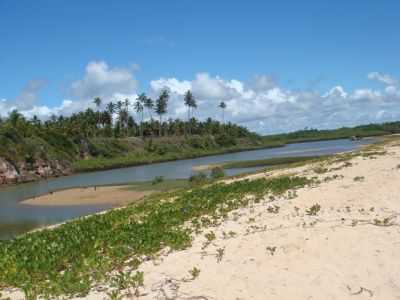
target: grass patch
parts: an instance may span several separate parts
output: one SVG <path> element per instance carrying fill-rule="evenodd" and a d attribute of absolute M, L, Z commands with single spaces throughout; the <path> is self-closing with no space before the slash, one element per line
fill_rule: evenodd
<path fill-rule="evenodd" d="M 209 224 L 209 215 L 213 219 L 222 218 L 232 211 L 249 203 L 249 194 L 259 198 L 267 194 L 282 194 L 291 189 L 299 188 L 311 183 L 308 178 L 285 176 L 271 179 L 243 180 L 228 184 L 220 183 L 193 189 L 155 195 L 125 208 L 68 222 L 51 230 L 44 230 L 24 235 L 13 240 L 0 242 L 0 288 L 13 287 L 21 288 L 25 293 L 26 298 L 34 299 L 40 295 L 46 298 L 66 296 L 85 296 L 94 285 L 115 282 L 121 279 L 112 271 L 121 270 L 125 267 L 137 268 L 144 256 L 152 256 L 165 247 L 173 249 L 182 249 L 191 245 L 192 235 L 198 227 Z"/>

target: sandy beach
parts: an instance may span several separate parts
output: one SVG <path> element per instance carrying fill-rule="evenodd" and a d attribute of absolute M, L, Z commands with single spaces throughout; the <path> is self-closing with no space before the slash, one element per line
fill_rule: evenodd
<path fill-rule="evenodd" d="M 364 157 L 356 157 L 345 163 L 341 162 L 325 166 L 331 170 L 318 175 L 315 171 L 320 165 L 309 165 L 285 171 L 319 178 L 322 182 L 315 187 L 299 189 L 293 197 L 285 197 L 271 201 L 267 197 L 264 202 L 234 212 L 229 219 L 217 227 L 208 229 L 204 233 L 214 231 L 216 238 L 207 247 L 204 234 L 195 237 L 192 248 L 171 254 L 161 253 L 158 259 L 145 262 L 140 269 L 145 273 L 145 286 L 139 299 L 400 299 L 400 175 L 400 146 L 393 145 L 385 147 L 386 155 L 368 155 Z M 317 203 L 321 207 L 314 217 L 305 212 Z M 197 278 L 193 279 L 189 272 L 195 266 L 200 272 Z M 89 299 L 101 299 L 105 295 L 94 293 Z M 274 176 L 283 171 L 252 176 Z"/>
<path fill-rule="evenodd" d="M 298 174 L 319 180 L 316 184 L 273 199 L 266 194 L 262 201 L 232 212 L 227 219 L 217 226 L 208 228 L 193 237 L 192 247 L 181 251 L 171 252 L 165 249 L 156 257 L 148 258 L 138 269 L 144 272 L 144 286 L 138 290 L 138 299 L 225 299 L 229 300 L 260 299 L 400 299 L 400 147 L 398 142 L 392 142 L 379 149 L 374 149 L 349 159 L 339 155 L 335 160 L 320 162 L 290 169 L 272 171 L 248 176 L 252 178 L 278 176 L 282 174 Z M 106 291 L 92 291 L 86 299 L 110 299 Z M 204 235 L 212 231 L 216 238 L 208 242 Z M 14 299 L 20 299 L 21 292 L 9 294 Z M 132 296 L 127 296 L 123 299 L 137 299 Z"/>
<path fill-rule="evenodd" d="M 137 191 L 127 188 L 127 186 L 106 186 L 104 187 L 98 187 L 78 188 L 59 191 L 26 200 L 21 203 L 24 205 L 59 206 L 72 205 L 108 204 L 117 206 L 120 205 L 124 205 L 141 198 L 152 193 L 152 191 Z"/>

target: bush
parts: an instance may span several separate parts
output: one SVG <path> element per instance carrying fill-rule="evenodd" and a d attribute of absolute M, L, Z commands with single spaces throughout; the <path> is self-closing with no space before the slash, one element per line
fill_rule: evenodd
<path fill-rule="evenodd" d="M 213 179 L 217 179 L 221 178 L 225 176 L 225 172 L 223 168 L 221 167 L 214 167 L 211 171 L 211 178 Z"/>
<path fill-rule="evenodd" d="M 235 138 L 232 136 L 225 133 L 223 133 L 216 137 L 216 142 L 221 146 L 227 147 L 228 146 L 233 146 L 237 144 Z"/>
<path fill-rule="evenodd" d="M 152 184 L 153 185 L 155 185 L 160 183 L 164 181 L 164 177 L 162 176 L 157 176 L 153 179 Z"/>
<path fill-rule="evenodd" d="M 208 178 L 206 174 L 202 172 L 195 174 L 191 176 L 190 175 L 189 181 L 191 185 L 200 185 L 204 184 L 208 182 Z"/>

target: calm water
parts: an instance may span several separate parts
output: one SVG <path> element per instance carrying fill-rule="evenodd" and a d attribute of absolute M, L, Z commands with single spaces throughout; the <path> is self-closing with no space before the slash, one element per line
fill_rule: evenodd
<path fill-rule="evenodd" d="M 0 239 L 8 238 L 35 228 L 64 221 L 73 218 L 101 211 L 111 207 L 106 205 L 58 206 L 52 207 L 21 205 L 22 200 L 49 193 L 51 191 L 75 187 L 84 187 L 98 185 L 119 184 L 137 181 L 150 181 L 156 176 L 162 176 L 168 179 L 188 178 L 193 173 L 192 168 L 199 165 L 219 163 L 227 161 L 235 161 L 260 159 L 289 156 L 305 156 L 331 154 L 355 149 L 361 145 L 371 143 L 373 139 L 366 139 L 359 141 L 344 140 L 339 140 L 292 144 L 279 148 L 256 150 L 210 156 L 206 157 L 147 165 L 81 174 L 57 178 L 44 181 L 29 183 L 0 189 Z M 228 169 L 228 176 L 251 171 L 258 168 Z"/>

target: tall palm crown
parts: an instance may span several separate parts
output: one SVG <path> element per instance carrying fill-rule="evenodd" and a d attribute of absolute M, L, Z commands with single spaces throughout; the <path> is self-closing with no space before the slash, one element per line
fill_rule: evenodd
<path fill-rule="evenodd" d="M 137 100 L 134 105 L 134 108 L 137 113 L 141 115 L 140 130 L 140 134 L 143 138 L 143 113 L 144 107 L 142 103 L 143 103 L 143 100 L 140 99 L 140 95 L 137 99 Z"/>
<path fill-rule="evenodd" d="M 94 98 L 93 102 L 96 106 L 98 109 L 101 105 L 102 101 L 100 97 L 95 97 L 97 98 Z"/>
<path fill-rule="evenodd" d="M 159 116 L 159 122 L 160 120 L 159 127 L 159 134 L 161 137 L 162 119 L 162 115 L 166 114 L 167 112 L 168 101 L 170 96 L 168 90 L 163 90 L 158 98 L 157 98 L 155 107 L 155 111 Z"/>
<path fill-rule="evenodd" d="M 153 99 L 149 98 L 151 97 L 146 97 L 144 103 L 144 107 L 148 110 L 151 121 L 152 119 L 152 113 L 151 113 L 154 107 L 154 103 Z"/>
<path fill-rule="evenodd" d="M 147 97 L 145 93 L 141 93 L 137 98 L 138 102 L 139 101 L 144 105 L 147 99 Z"/>
<path fill-rule="evenodd" d="M 106 108 L 110 115 L 112 115 L 115 111 L 115 104 L 113 102 L 109 102 L 106 106 Z"/>
<path fill-rule="evenodd" d="M 137 113 L 139 113 L 143 112 L 144 108 L 144 107 L 141 101 L 137 100 L 134 105 L 134 108 Z"/>
<path fill-rule="evenodd" d="M 117 110 L 120 112 L 122 109 L 123 104 L 122 101 L 119 100 L 116 105 Z"/>
<path fill-rule="evenodd" d="M 225 123 L 225 121 L 224 112 L 227 106 L 225 102 L 223 101 L 221 101 L 219 105 L 219 108 L 223 109 L 222 110 L 222 115 L 223 123 Z"/>
<path fill-rule="evenodd" d="M 184 103 L 188 108 L 188 123 L 189 135 L 191 132 L 191 123 L 190 125 L 191 117 L 191 112 L 193 115 L 193 109 L 197 108 L 197 104 L 195 99 L 191 91 L 189 90 L 185 93 L 184 98 Z"/>
<path fill-rule="evenodd" d="M 124 101 L 125 108 L 128 109 L 130 104 L 130 101 L 127 97 Z"/>

